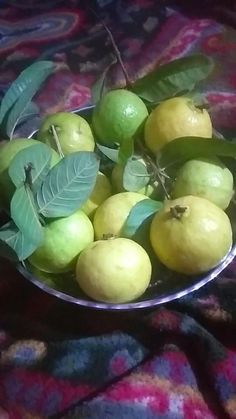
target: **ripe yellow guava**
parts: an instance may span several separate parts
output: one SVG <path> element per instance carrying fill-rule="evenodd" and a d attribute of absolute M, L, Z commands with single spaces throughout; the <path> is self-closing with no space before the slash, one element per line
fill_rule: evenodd
<path fill-rule="evenodd" d="M 146 145 L 155 155 L 164 145 L 173 140 L 180 137 L 193 136 L 208 138 L 212 138 L 212 125 L 210 116 L 206 109 L 200 109 L 194 105 L 194 103 L 192 99 L 185 97 L 176 97 L 164 101 L 157 106 L 151 113 L 147 119 L 144 130 L 144 137 Z"/>
<path fill-rule="evenodd" d="M 130 239 L 122 238 L 100 240 L 95 242 L 90 245 L 80 254 L 76 267 L 76 278 L 81 289 L 91 298 L 98 301 L 113 303 L 123 303 L 134 300 L 142 295 L 147 288 L 151 280 L 152 266 L 147 252 L 138 244 Z"/>
<path fill-rule="evenodd" d="M 94 216 L 93 223 L 95 234 L 96 239 L 103 239 L 104 237 L 115 236 L 120 236 L 122 228 L 128 216 L 130 211 L 135 204 L 140 201 L 146 199 L 150 199 L 145 196 L 141 194 L 134 192 L 123 192 L 109 197 L 100 205 L 96 211 Z"/>
<path fill-rule="evenodd" d="M 171 270 L 188 275 L 200 274 L 214 268 L 226 256 L 232 245 L 232 230 L 230 221 L 225 212 L 213 203 L 204 198 L 193 196 L 186 196 L 174 200 L 166 201 L 160 212 L 155 215 L 152 221 L 150 231 L 150 238 L 153 249 L 160 261 Z"/>
<path fill-rule="evenodd" d="M 81 209 L 85 212 L 85 214 L 92 218 L 96 210 L 112 193 L 112 189 L 111 184 L 107 176 L 101 172 L 98 172 L 97 178 L 96 181 L 95 186 L 89 198 L 83 205 Z"/>

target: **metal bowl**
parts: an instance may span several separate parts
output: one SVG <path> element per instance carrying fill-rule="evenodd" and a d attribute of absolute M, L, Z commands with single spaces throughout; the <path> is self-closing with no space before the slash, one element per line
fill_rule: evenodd
<path fill-rule="evenodd" d="M 190 277 L 177 274 L 169 270 L 160 264 L 158 268 L 158 275 L 154 275 L 150 285 L 142 297 L 135 301 L 129 303 L 117 304 L 112 304 L 93 301 L 82 292 L 73 277 L 68 276 L 65 281 L 63 275 L 41 274 L 40 277 L 27 265 L 19 264 L 17 266 L 18 271 L 27 279 L 45 292 L 69 303 L 94 309 L 107 310 L 133 310 L 154 307 L 164 303 L 179 299 L 199 289 L 214 279 L 229 265 L 236 255 L 236 246 L 234 241 L 233 247 L 220 264 L 210 271 L 200 276 Z M 35 118 L 21 125 L 16 132 L 16 137 L 34 137 L 37 131 L 40 122 L 39 118 Z M 72 111 L 88 119 L 89 121 L 93 107 L 90 106 Z M 236 232 L 236 224 L 233 219 L 232 225 L 234 236 Z"/>

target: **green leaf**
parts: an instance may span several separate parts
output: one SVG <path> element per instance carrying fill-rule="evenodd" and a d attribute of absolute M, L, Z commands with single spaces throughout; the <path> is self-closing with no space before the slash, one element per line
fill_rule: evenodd
<path fill-rule="evenodd" d="M 138 191 L 147 185 L 150 179 L 150 174 L 148 173 L 146 165 L 139 160 L 131 158 L 129 158 L 124 168 L 123 177 L 123 186 L 127 191 L 131 191 L 136 192 Z"/>
<path fill-rule="evenodd" d="M 104 94 L 107 90 L 105 85 L 105 81 L 107 73 L 107 68 L 97 80 L 94 84 L 91 89 L 92 103 L 95 104 L 101 99 L 103 93 Z"/>
<path fill-rule="evenodd" d="M 0 109 L 0 123 L 2 122 L 7 113 L 13 105 L 20 97 L 25 91 L 32 82 L 34 82 L 35 78 L 38 72 L 45 72 L 48 76 L 54 67 L 53 62 L 49 61 L 39 61 L 34 63 L 21 72 L 20 74 L 14 81 L 6 92 L 1 102 Z"/>
<path fill-rule="evenodd" d="M 16 225 L 22 233 L 26 239 L 36 246 L 40 245 L 43 239 L 43 229 L 39 220 L 38 214 L 33 195 L 28 185 L 24 185 L 15 191 L 11 201 L 10 206 L 11 217 Z"/>
<path fill-rule="evenodd" d="M 99 160 L 94 152 L 81 151 L 70 154 L 64 157 L 57 165 L 52 168 L 37 193 L 36 198 L 40 213 L 46 217 L 61 217 L 70 215 L 76 210 L 80 208 L 89 197 L 95 185 L 97 175 L 99 168 Z"/>
<path fill-rule="evenodd" d="M 112 60 L 109 64 L 105 69 L 101 75 L 93 85 L 91 89 L 92 103 L 95 104 L 101 99 L 102 95 L 104 95 L 107 91 L 108 90 L 106 87 L 106 78 L 109 71 L 112 66 L 117 62 L 117 58 L 115 57 L 114 56 Z"/>
<path fill-rule="evenodd" d="M 32 189 L 35 193 L 45 178 L 48 173 L 50 169 L 51 160 L 52 156 L 52 150 L 45 144 L 37 144 L 36 144 L 21 150 L 16 155 L 11 162 L 8 171 L 10 177 L 15 186 L 19 187 L 25 183 L 26 177 L 26 170 L 30 164 L 31 169 L 30 173 L 32 184 Z"/>
<path fill-rule="evenodd" d="M 30 103 L 33 97 L 37 92 L 45 80 L 51 73 L 55 67 L 54 63 L 50 61 L 38 61 L 27 68 L 23 71 L 11 85 L 2 100 L 0 108 L 0 123 L 2 123 L 7 114 L 6 129 L 6 133 L 11 139 L 14 132 L 15 128 L 17 124 L 24 114 L 26 110 L 30 105 Z"/>
<path fill-rule="evenodd" d="M 161 101 L 185 92 L 191 91 L 198 82 L 206 78 L 211 72 L 213 68 L 213 62 L 209 57 L 199 54 L 189 56 L 175 60 L 167 64 L 161 66 L 136 82 L 132 87 L 132 91 L 147 101 L 157 103 Z"/>
<path fill-rule="evenodd" d="M 19 119 L 18 123 L 21 123 L 25 121 L 30 118 L 39 114 L 39 108 L 37 104 L 34 102 L 32 100 L 26 108 L 24 112 Z"/>
<path fill-rule="evenodd" d="M 127 218 L 122 230 L 122 237 L 132 238 L 137 232 L 138 230 L 144 222 L 146 220 L 151 218 L 149 217 L 155 214 L 155 213 L 159 211 L 163 204 L 161 202 L 150 199 L 146 199 L 137 203 L 131 210 Z"/>
<path fill-rule="evenodd" d="M 213 135 L 212 133 L 213 138 L 225 140 L 225 139 L 223 135 L 224 134 L 222 134 L 214 128 L 213 129 Z"/>
<path fill-rule="evenodd" d="M 134 142 L 133 138 L 127 138 L 126 140 L 121 143 L 118 155 L 118 163 L 121 164 L 125 164 L 129 158 L 133 155 L 134 151 Z"/>
<path fill-rule="evenodd" d="M 119 149 L 114 149 L 101 145 L 97 143 L 96 145 L 99 151 L 112 161 L 116 163 L 118 163 L 119 157 Z"/>
<path fill-rule="evenodd" d="M 164 168 L 167 168 L 176 164 L 181 164 L 190 159 L 200 157 L 211 157 L 215 156 L 222 157 L 232 157 L 236 158 L 236 144 L 229 141 L 225 141 L 220 139 L 209 139 L 198 137 L 182 137 L 174 140 L 165 145 L 157 157 L 159 162 L 159 165 Z"/>
<path fill-rule="evenodd" d="M 1 243 L 0 248 L 0 252 L 4 257 L 11 258 L 9 259 L 15 261 L 17 260 L 22 261 L 29 257 L 36 249 L 37 247 L 35 244 L 30 242 L 16 226 L 13 221 L 8 222 L 8 223 L 1 227 L 0 232 L 0 241 Z M 8 251 L 10 247 L 12 251 Z"/>
<path fill-rule="evenodd" d="M 31 120 L 35 117 L 39 115 L 39 108 L 35 102 L 31 101 L 27 107 L 26 108 L 24 112 L 19 118 L 16 129 L 14 131 L 14 137 L 17 138 L 18 136 L 17 128 L 21 133 L 21 127 L 19 126 L 25 123 L 30 127 L 30 122 L 32 126 L 32 121 L 29 120 Z M 7 116 L 3 121 L 1 125 L 1 131 L 2 133 L 6 133 L 6 130 Z"/>

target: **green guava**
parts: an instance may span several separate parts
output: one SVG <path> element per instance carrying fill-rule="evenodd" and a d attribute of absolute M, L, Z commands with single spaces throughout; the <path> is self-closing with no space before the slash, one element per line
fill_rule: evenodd
<path fill-rule="evenodd" d="M 34 139 L 19 138 L 9 141 L 4 141 L 2 145 L 0 142 L 0 205 L 3 208 L 8 208 L 11 198 L 15 190 L 15 187 L 10 178 L 8 173 L 8 169 L 11 162 L 18 152 L 24 149 L 33 145 L 40 144 L 40 142 Z M 55 165 L 60 159 L 59 155 L 53 150 L 52 151 L 51 167 Z"/>
<path fill-rule="evenodd" d="M 67 217 L 50 220 L 43 228 L 44 232 L 44 241 L 28 259 L 30 264 L 42 271 L 50 273 L 59 273 L 68 272 L 74 269 L 79 253 L 94 240 L 94 230 L 91 222 L 87 216 L 83 211 L 80 210 Z"/>
<path fill-rule="evenodd" d="M 145 121 L 148 115 L 148 111 L 146 106 L 139 96 L 126 89 L 115 89 L 106 93 L 96 105 L 92 117 L 92 125 L 96 135 L 101 142 L 106 144 L 119 143 L 134 136 L 142 130 Z"/>
<path fill-rule="evenodd" d="M 53 132 L 52 126 L 54 126 L 60 145 L 62 151 L 64 155 L 80 151 L 93 151 L 95 147 L 95 143 L 93 135 L 90 126 L 86 120 L 79 115 L 73 113 L 67 112 L 59 112 L 54 114 L 49 115 L 44 118 L 41 124 L 37 135 L 37 139 L 49 145 L 56 150 L 58 151 Z"/>
<path fill-rule="evenodd" d="M 173 186 L 172 193 L 172 198 L 178 198 L 182 196 L 191 195 L 202 197 L 207 199 L 214 203 L 222 209 L 225 210 L 228 206 L 233 195 L 234 187 L 234 183 L 233 176 L 229 169 L 217 158 L 198 158 L 187 161 L 179 170 Z"/>

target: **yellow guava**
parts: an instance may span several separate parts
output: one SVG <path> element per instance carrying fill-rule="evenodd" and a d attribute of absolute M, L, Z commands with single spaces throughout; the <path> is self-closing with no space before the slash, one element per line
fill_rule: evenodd
<path fill-rule="evenodd" d="M 146 121 L 144 131 L 144 137 L 146 145 L 153 153 L 157 153 L 164 145 L 173 140 L 180 137 L 193 136 L 208 138 L 212 138 L 212 125 L 209 113 L 206 109 L 200 109 L 195 106 L 192 99 L 185 97 L 176 97 L 164 101 L 157 106 L 150 114 Z"/>
<path fill-rule="evenodd" d="M 106 199 L 97 209 L 94 216 L 93 223 L 95 234 L 96 239 L 103 239 L 104 237 L 115 236 L 120 236 L 122 228 L 128 216 L 130 211 L 135 204 L 140 201 L 146 199 L 150 199 L 145 196 L 141 194 L 134 192 L 121 192 L 123 193 L 116 194 Z"/>
<path fill-rule="evenodd" d="M 76 278 L 79 285 L 84 292 L 91 298 L 98 301 L 113 303 L 124 303 L 134 300 L 142 295 L 147 288 L 150 282 L 152 270 L 151 262 L 147 253 L 140 245 L 130 239 L 122 238 L 114 238 L 116 239 L 100 240 L 95 242 L 88 246 L 79 256 L 76 267 Z"/>
<path fill-rule="evenodd" d="M 155 215 L 152 221 L 150 231 L 150 238 L 153 249 L 160 261 L 171 270 L 184 274 L 191 275 L 200 274 L 214 268 L 226 256 L 232 245 L 232 230 L 230 221 L 225 212 L 213 203 L 204 198 L 193 196 L 186 196 L 170 201 L 166 201 L 160 212 Z"/>
<path fill-rule="evenodd" d="M 107 176 L 101 172 L 98 172 L 97 178 L 96 181 L 95 186 L 89 198 L 84 204 L 81 209 L 85 212 L 85 214 L 92 218 L 96 210 L 102 203 L 104 201 L 110 196 L 111 196 L 112 192 L 111 184 Z"/>

